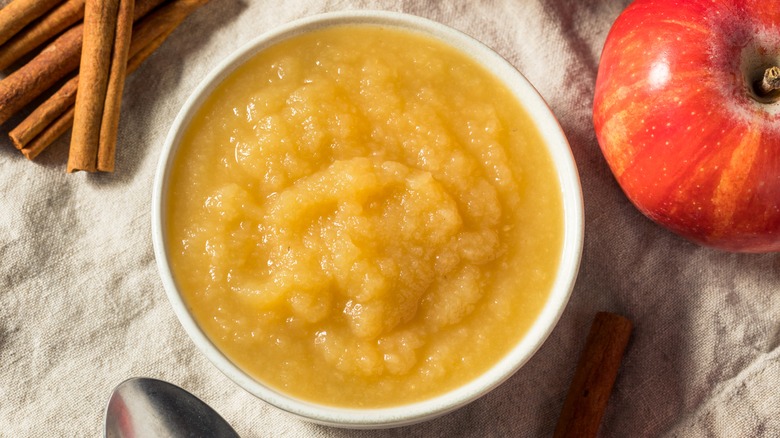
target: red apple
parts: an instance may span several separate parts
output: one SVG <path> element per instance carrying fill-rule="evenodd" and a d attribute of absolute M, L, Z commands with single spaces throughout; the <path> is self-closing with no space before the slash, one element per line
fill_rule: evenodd
<path fill-rule="evenodd" d="M 780 251 L 780 101 L 780 81 L 771 78 L 779 75 L 780 59 L 780 0 L 636 0 L 617 19 L 607 38 L 600 61 L 594 97 L 594 124 L 601 149 L 620 186 L 636 207 L 652 220 L 697 243 L 731 251 L 754 252 Z M 760 86 L 765 74 L 769 83 Z"/>

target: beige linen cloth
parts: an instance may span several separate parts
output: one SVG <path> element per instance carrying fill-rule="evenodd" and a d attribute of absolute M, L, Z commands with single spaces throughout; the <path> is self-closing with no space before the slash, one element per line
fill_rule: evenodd
<path fill-rule="evenodd" d="M 591 321 L 598 310 L 621 313 L 635 322 L 635 330 L 599 433 L 606 437 L 647 436 L 780 437 L 780 254 L 744 255 L 721 252 L 692 245 L 646 220 L 623 196 L 600 153 L 592 126 L 591 104 L 599 56 L 609 28 L 629 0 L 524 0 L 424 1 L 213 0 L 190 17 L 140 69 L 129 77 L 125 88 L 115 174 L 65 174 L 68 142 L 63 138 L 31 164 L 15 150 L 5 135 L 18 118 L 3 126 L 0 141 L 0 261 L 0 437 L 102 437 L 102 415 L 112 388 L 132 376 L 157 377 L 185 387 L 219 411 L 243 437 L 544 437 L 552 434 Z M 157 273 L 150 236 L 151 189 L 159 154 L 170 124 L 189 94 L 216 63 L 257 35 L 298 18 L 322 12 L 350 9 L 384 9 L 419 15 L 459 29 L 489 45 L 527 76 L 549 103 L 568 135 L 583 184 L 586 219 L 586 238 L 579 280 L 560 323 L 532 360 L 498 389 L 456 412 L 419 425 L 381 431 L 349 431 L 309 424 L 275 409 L 237 387 L 198 352 L 174 316 Z"/>

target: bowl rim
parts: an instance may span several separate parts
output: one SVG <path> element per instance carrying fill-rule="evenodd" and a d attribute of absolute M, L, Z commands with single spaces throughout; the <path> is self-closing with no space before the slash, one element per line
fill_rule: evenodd
<path fill-rule="evenodd" d="M 532 357 L 552 332 L 568 303 L 578 274 L 584 239 L 584 212 L 581 186 L 575 161 L 565 134 L 550 108 L 536 89 L 514 66 L 487 46 L 466 34 L 438 22 L 405 13 L 373 10 L 353 10 L 318 14 L 292 21 L 254 38 L 221 61 L 190 94 L 171 126 L 160 154 L 152 191 L 152 240 L 157 267 L 167 296 L 179 321 L 198 349 L 225 375 L 246 391 L 276 407 L 306 420 L 325 425 L 352 428 L 372 428 L 395 427 L 416 423 L 446 414 L 479 398 L 508 379 Z M 504 357 L 482 374 L 466 384 L 433 398 L 393 407 L 364 409 L 327 406 L 295 398 L 265 385 L 246 374 L 229 360 L 209 339 L 196 323 L 179 293 L 168 262 L 164 223 L 166 211 L 164 203 L 171 165 L 186 127 L 208 97 L 231 73 L 257 53 L 284 40 L 309 31 L 338 25 L 373 25 L 405 30 L 431 37 L 459 50 L 492 73 L 512 92 L 535 123 L 553 161 L 562 195 L 564 220 L 564 236 L 558 270 L 549 296 L 536 320 L 523 337 Z"/>

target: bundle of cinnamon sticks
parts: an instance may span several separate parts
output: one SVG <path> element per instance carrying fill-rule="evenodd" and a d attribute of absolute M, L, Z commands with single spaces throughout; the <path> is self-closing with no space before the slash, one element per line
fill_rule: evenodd
<path fill-rule="evenodd" d="M 4 124 L 14 115 L 48 92 L 48 97 L 30 111 L 28 116 L 8 132 L 13 144 L 29 159 L 33 159 L 72 127 L 67 171 L 113 171 L 122 92 L 126 75 L 137 69 L 143 61 L 157 49 L 186 17 L 209 0 L 14 0 L 0 10 L 0 68 L 11 72 L 0 81 L 0 124 Z M 24 58 L 30 58 L 24 63 L 18 62 Z"/>

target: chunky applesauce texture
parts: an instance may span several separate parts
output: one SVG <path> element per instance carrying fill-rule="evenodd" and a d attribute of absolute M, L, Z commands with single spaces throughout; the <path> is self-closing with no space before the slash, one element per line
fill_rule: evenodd
<path fill-rule="evenodd" d="M 189 124 L 173 163 L 167 202 L 167 242 L 174 278 L 197 322 L 218 349 L 254 378 L 284 393 L 315 402 L 348 407 L 386 407 L 432 398 L 469 381 L 493 366 L 523 337 L 546 301 L 560 258 L 564 226 L 560 187 L 551 160 L 532 121 L 505 86 L 461 52 L 429 37 L 378 26 L 336 26 L 297 36 L 266 49 L 232 72 L 212 93 Z"/>

